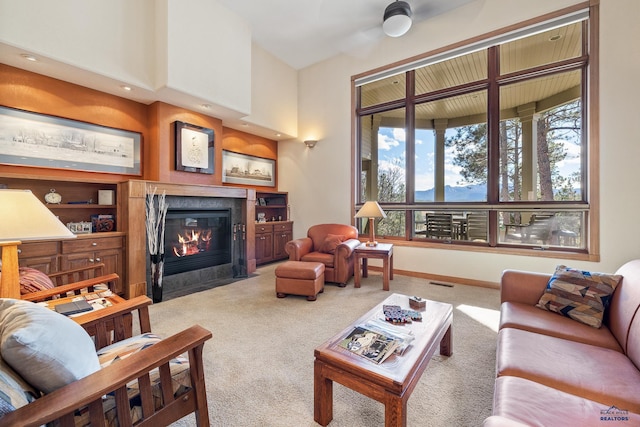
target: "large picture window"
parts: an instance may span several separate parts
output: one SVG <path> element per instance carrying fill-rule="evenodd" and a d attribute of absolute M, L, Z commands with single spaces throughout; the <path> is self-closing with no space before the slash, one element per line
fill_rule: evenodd
<path fill-rule="evenodd" d="M 391 239 L 492 247 L 546 249 L 587 253 L 589 240 L 587 224 L 592 207 L 589 203 L 586 123 L 588 119 L 587 84 L 589 76 L 589 19 L 587 11 L 528 28 L 527 33 L 507 34 L 477 46 L 470 46 L 461 54 L 460 49 L 402 67 L 385 71 L 381 77 L 370 75 L 355 79 L 358 170 L 356 210 L 367 200 L 378 200 L 388 217 L 376 223 L 376 235 Z M 364 234 L 368 222 L 356 224 Z"/>

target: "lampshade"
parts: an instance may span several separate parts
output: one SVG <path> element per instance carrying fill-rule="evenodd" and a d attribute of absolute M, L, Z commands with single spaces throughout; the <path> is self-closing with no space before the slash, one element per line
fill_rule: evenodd
<path fill-rule="evenodd" d="M 405 34 L 410 28 L 412 24 L 412 12 L 409 4 L 404 1 L 396 1 L 387 6 L 384 13 L 383 26 L 383 30 L 385 34 L 391 37 L 399 37 Z"/>
<path fill-rule="evenodd" d="M 367 201 L 355 215 L 356 218 L 386 218 L 386 215 L 380 206 L 376 201 Z"/>
<path fill-rule="evenodd" d="M 0 189 L 0 240 L 17 240 L 24 241 L 29 240 L 60 239 L 76 237 L 30 190 Z"/>
<path fill-rule="evenodd" d="M 62 239 L 76 237 L 51 211 L 28 190 L 0 189 L 0 247 L 2 251 L 2 273 L 0 277 L 0 298 L 20 298 L 20 293 L 18 255 L 17 247 L 22 240 Z"/>

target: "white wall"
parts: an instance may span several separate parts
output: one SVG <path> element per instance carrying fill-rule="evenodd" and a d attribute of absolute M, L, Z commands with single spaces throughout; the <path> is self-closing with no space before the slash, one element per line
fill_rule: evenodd
<path fill-rule="evenodd" d="M 407 35 L 397 39 L 385 38 L 367 56 L 344 55 L 304 69 L 299 74 L 299 140 L 307 139 L 307 135 L 317 135 L 320 141 L 311 151 L 298 141 L 287 141 L 279 143 L 279 186 L 281 191 L 289 191 L 295 237 L 305 236 L 309 225 L 325 222 L 351 223 L 351 122 L 350 78 L 354 75 L 416 55 L 542 15 L 581 2 L 573 0 L 479 0 L 466 6 L 416 25 Z M 635 186 L 640 177 L 640 169 L 637 165 L 640 154 L 638 131 L 635 127 L 639 111 L 640 86 L 637 81 L 640 71 L 640 49 L 636 41 L 640 39 L 640 30 L 635 20 L 640 14 L 640 3 L 636 0 L 601 0 L 600 40 L 601 50 L 600 98 L 601 102 L 600 209 L 601 263 L 592 263 L 558 259 L 396 246 L 393 266 L 397 269 L 496 282 L 504 268 L 514 268 L 550 272 L 560 263 L 572 266 L 602 271 L 613 271 L 624 262 L 640 256 L 640 228 L 635 217 L 640 210 L 640 203 Z"/>

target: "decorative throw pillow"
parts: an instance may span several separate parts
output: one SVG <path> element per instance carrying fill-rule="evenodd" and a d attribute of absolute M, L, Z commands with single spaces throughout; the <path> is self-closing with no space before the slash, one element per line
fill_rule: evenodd
<path fill-rule="evenodd" d="M 622 275 L 616 275 L 584 271 L 567 267 L 563 265 L 559 265 L 547 285 L 545 292 L 537 304 L 539 308 L 558 313 L 596 328 L 601 328 L 604 313 L 609 304 L 613 293 L 616 287 L 622 279 Z"/>
<path fill-rule="evenodd" d="M 320 247 L 320 252 L 334 254 L 337 247 L 343 240 L 344 242 L 345 236 L 343 235 L 339 235 L 327 234 L 321 248 Z"/>
<path fill-rule="evenodd" d="M 45 393 L 49 393 L 65 385 L 98 371 L 100 366 L 93 341 L 84 329 L 71 319 L 44 306 L 29 301 L 2 298 L 0 302 L 0 353 L 5 361 L 23 378 L 35 388 Z"/>
<path fill-rule="evenodd" d="M 20 291 L 21 295 L 54 288 L 54 285 L 50 278 L 44 273 L 36 269 L 28 267 L 20 267 L 19 270 Z"/>

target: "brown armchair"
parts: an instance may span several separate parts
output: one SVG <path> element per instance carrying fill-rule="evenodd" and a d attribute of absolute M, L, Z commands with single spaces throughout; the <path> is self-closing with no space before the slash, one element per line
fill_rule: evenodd
<path fill-rule="evenodd" d="M 285 247 L 291 261 L 318 262 L 325 264 L 325 282 L 336 283 L 343 288 L 354 273 L 354 249 L 362 243 L 358 240 L 358 230 L 355 226 L 340 224 L 320 224 L 310 227 L 306 237 L 293 240 L 288 242 Z"/>

